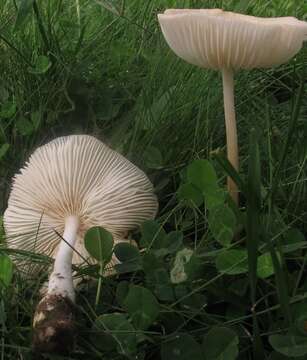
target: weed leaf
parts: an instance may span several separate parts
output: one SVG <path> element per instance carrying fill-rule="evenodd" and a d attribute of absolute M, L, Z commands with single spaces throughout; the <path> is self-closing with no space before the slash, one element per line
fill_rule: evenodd
<path fill-rule="evenodd" d="M 175 336 L 172 340 L 168 341 L 168 340 L 162 343 L 161 352 L 161 360 L 203 360 L 203 355 L 201 350 L 201 346 L 196 342 L 192 336 L 186 333 Z"/>
<path fill-rule="evenodd" d="M 13 273 L 13 264 L 11 259 L 6 255 L 0 255 L 0 287 L 3 285 L 7 287 L 8 286 L 10 285 L 12 279 Z"/>
<path fill-rule="evenodd" d="M 135 353 L 137 343 L 135 330 L 128 320 L 126 314 L 114 313 L 112 314 L 105 314 L 98 317 L 95 322 L 95 328 L 98 329 L 103 330 L 105 335 L 109 335 L 109 339 L 113 339 L 112 343 L 113 347 L 115 345 L 119 353 L 127 355 Z M 110 346 L 109 341 L 103 341 L 101 345 L 105 344 L 109 348 Z"/>
<path fill-rule="evenodd" d="M 216 261 L 216 265 L 217 269 L 221 272 L 223 272 L 229 275 L 233 275 L 245 273 L 248 271 L 247 258 L 247 252 L 248 251 L 244 250 L 230 249 L 232 250 L 228 250 L 224 251 L 217 256 Z"/>
<path fill-rule="evenodd" d="M 284 355 L 292 357 L 296 357 L 303 356 L 307 354 L 307 338 L 304 336 L 285 335 L 281 335 L 277 334 L 278 335 L 272 335 L 269 337 L 269 341 L 274 350 Z"/>
<path fill-rule="evenodd" d="M 124 302 L 124 306 L 131 318 L 132 322 L 137 329 L 146 330 L 157 318 L 160 310 L 160 306 L 154 295 L 152 294 L 150 290 L 140 286 L 131 285 L 128 294 Z"/>
<path fill-rule="evenodd" d="M 239 352 L 238 349 L 239 340 L 237 334 L 232 330 L 228 328 L 224 327 L 213 327 L 207 334 L 204 338 L 203 344 L 203 348 L 206 355 L 206 360 L 235 360 L 237 357 Z"/>
<path fill-rule="evenodd" d="M 226 247 L 229 246 L 233 238 L 234 233 L 236 225 L 236 219 L 235 215 L 231 209 L 231 208 L 224 204 L 213 208 L 210 211 L 208 219 L 209 227 L 215 239 L 222 245 Z"/>
<path fill-rule="evenodd" d="M 85 235 L 84 240 L 86 250 L 87 250 L 92 257 L 101 262 L 107 263 L 111 260 L 113 249 L 113 238 L 112 234 L 103 228 L 96 226 L 98 227 L 93 227 L 88 230 Z"/>

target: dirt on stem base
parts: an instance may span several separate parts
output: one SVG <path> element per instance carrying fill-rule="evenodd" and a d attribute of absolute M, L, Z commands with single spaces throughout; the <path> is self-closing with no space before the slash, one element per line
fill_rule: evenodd
<path fill-rule="evenodd" d="M 75 325 L 75 307 L 73 303 L 69 298 L 58 295 L 46 295 L 39 303 L 34 314 L 33 327 L 33 337 L 32 346 L 34 353 L 49 353 L 66 354 L 72 351 L 75 341 L 76 330 Z"/>

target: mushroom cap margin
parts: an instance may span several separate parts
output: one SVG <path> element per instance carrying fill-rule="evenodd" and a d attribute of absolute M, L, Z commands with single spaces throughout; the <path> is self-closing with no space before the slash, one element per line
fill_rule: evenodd
<path fill-rule="evenodd" d="M 179 57 L 192 64 L 205 68 L 220 69 L 225 68 L 238 69 L 267 68 L 287 62 L 301 49 L 303 41 L 307 40 L 307 23 L 293 17 L 263 18 L 229 12 L 218 9 L 169 9 L 158 15 L 160 25 L 165 38 L 169 46 Z"/>

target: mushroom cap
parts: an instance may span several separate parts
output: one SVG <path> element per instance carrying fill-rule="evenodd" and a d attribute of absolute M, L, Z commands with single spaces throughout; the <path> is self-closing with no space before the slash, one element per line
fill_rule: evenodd
<path fill-rule="evenodd" d="M 155 217 L 158 205 L 151 183 L 145 173 L 125 158 L 92 136 L 82 135 L 74 135 L 58 138 L 37 149 L 30 157 L 27 163 L 14 178 L 12 187 L 4 217 L 4 225 L 6 233 L 6 240 L 9 247 L 54 256 L 61 240 L 55 231 L 62 235 L 64 230 L 65 218 L 71 215 L 79 216 L 80 225 L 75 248 L 85 258 L 89 257 L 84 245 L 83 238 L 86 231 L 93 226 L 101 226 L 113 234 L 114 241 L 122 241 L 126 236 L 128 231 L 137 227 L 144 221 Z M 74 251 L 73 263 L 79 263 L 83 261 Z"/>
<path fill-rule="evenodd" d="M 284 63 L 290 59 L 301 49 L 303 41 L 307 40 L 307 22 L 299 20 L 293 17 L 263 18 L 228 12 L 218 9 L 170 9 L 158 15 L 159 22 L 166 40 L 171 49 L 180 57 L 190 63 L 205 68 L 220 69 L 224 68 L 237 69 L 266 68 Z"/>

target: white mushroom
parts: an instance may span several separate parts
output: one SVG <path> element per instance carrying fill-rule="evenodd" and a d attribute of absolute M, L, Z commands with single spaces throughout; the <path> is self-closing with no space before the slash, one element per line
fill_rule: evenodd
<path fill-rule="evenodd" d="M 239 167 L 239 163 L 234 100 L 234 84 L 233 79 L 234 71 L 240 69 L 267 68 L 287 62 L 301 49 L 303 41 L 307 40 L 307 23 L 292 17 L 268 18 L 262 18 L 244 15 L 231 12 L 226 12 L 220 9 L 170 9 L 157 16 L 166 40 L 171 49 L 180 57 L 190 63 L 200 67 L 221 70 L 223 78 L 224 100 L 228 159 L 237 171 Z M 228 188 L 235 202 L 238 203 L 237 186 L 228 178 Z"/>
<path fill-rule="evenodd" d="M 83 262 L 78 253 L 84 258 L 90 257 L 83 244 L 83 237 L 87 229 L 93 226 L 102 226 L 113 234 L 115 242 L 123 240 L 129 231 L 137 227 L 145 220 L 155 217 L 157 210 L 157 200 L 151 183 L 143 172 L 120 154 L 112 150 L 96 138 L 85 135 L 76 135 L 59 138 L 37 149 L 26 164 L 14 178 L 12 189 L 4 216 L 4 223 L 8 247 L 48 254 L 55 257 L 54 267 L 49 279 L 47 294 L 39 303 L 34 319 L 34 346 L 40 351 L 56 351 L 68 345 L 63 343 L 64 333 L 71 339 L 73 324 L 73 304 L 75 300 L 75 294 L 72 278 L 71 264 Z M 63 234 L 64 242 L 57 233 Z M 65 340 L 69 343 L 73 340 Z"/>

